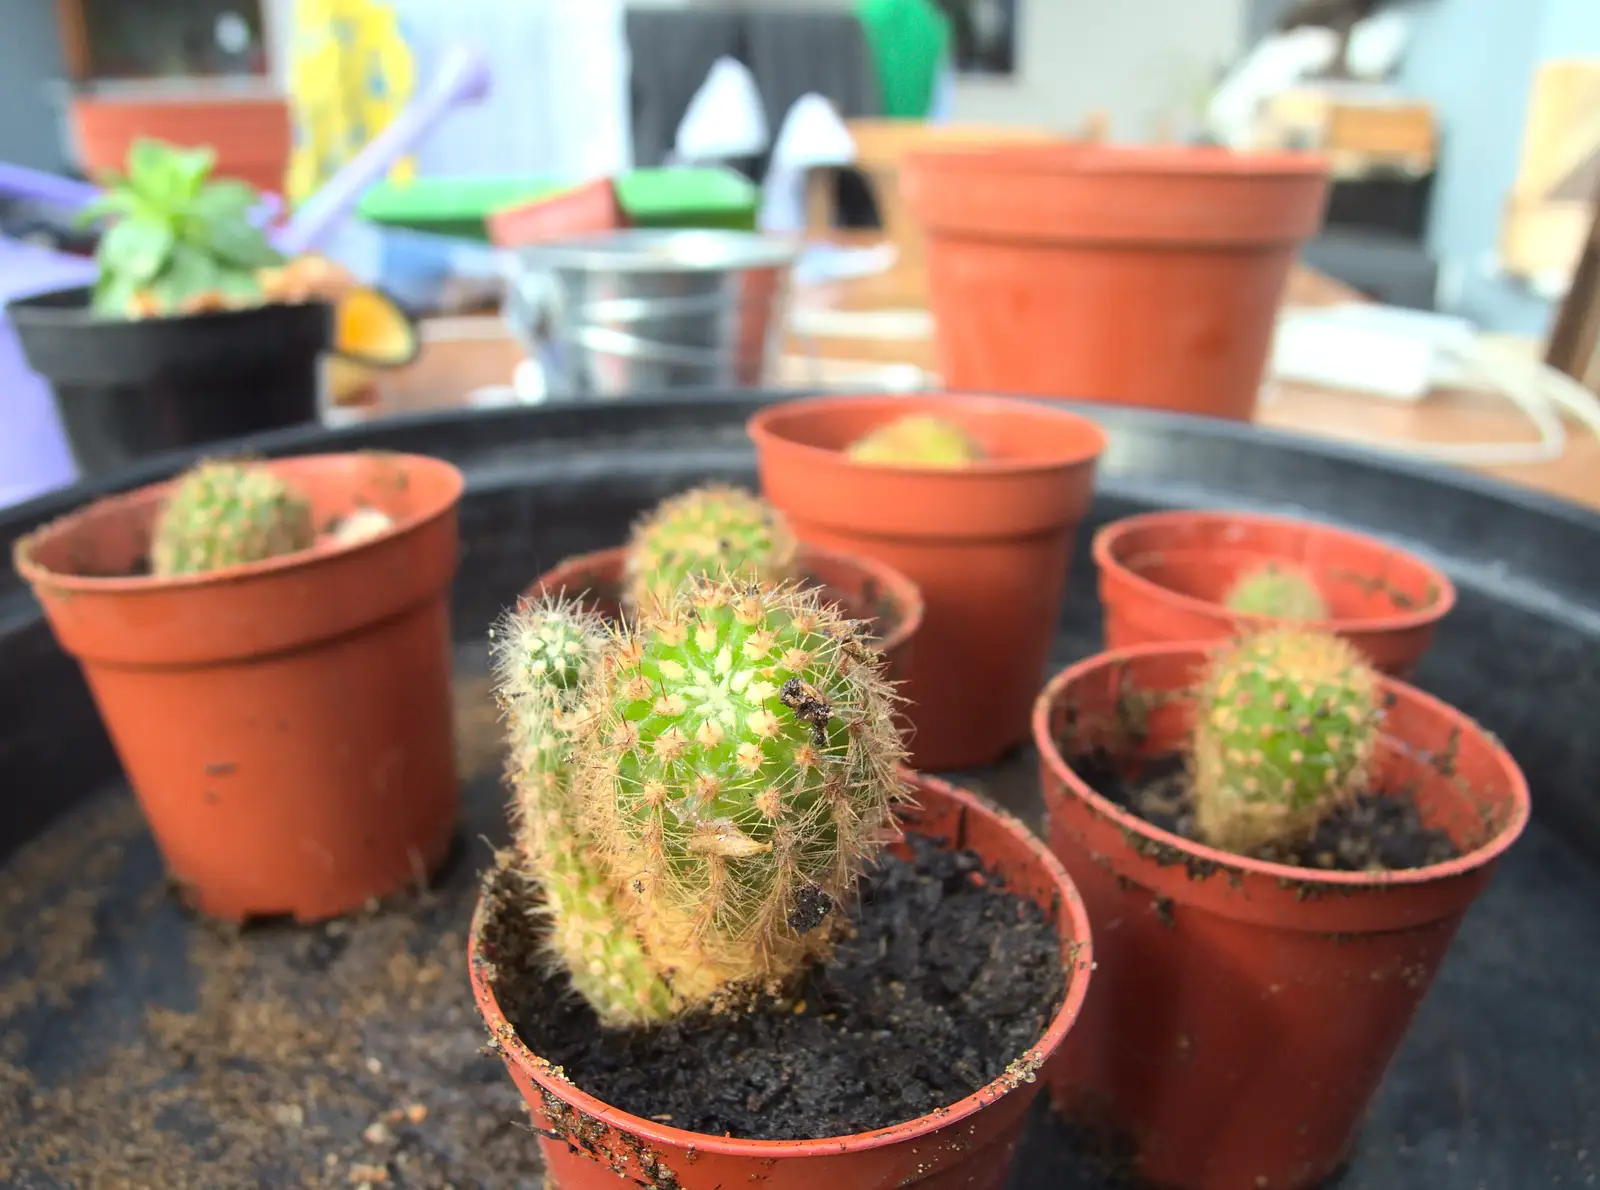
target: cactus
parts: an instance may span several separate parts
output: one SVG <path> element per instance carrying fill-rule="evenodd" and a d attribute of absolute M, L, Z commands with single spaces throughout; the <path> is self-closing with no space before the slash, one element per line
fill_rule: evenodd
<path fill-rule="evenodd" d="M 930 415 L 908 415 L 879 426 L 851 444 L 846 453 L 854 461 L 945 468 L 963 467 L 980 460 L 984 455 L 977 442 L 959 426 L 945 419 Z"/>
<path fill-rule="evenodd" d="M 638 1024 L 670 1014 L 676 1002 L 615 900 L 592 839 L 585 833 L 572 799 L 570 754 L 580 695 L 608 638 L 602 620 L 571 603 L 550 598 L 523 602 L 491 631 L 491 648 L 498 680 L 497 696 L 511 728 L 508 777 L 516 794 L 511 813 L 517 828 L 518 871 L 538 886 L 542 895 L 536 903 L 548 921 L 549 948 L 580 994 L 615 1024 Z"/>
<path fill-rule="evenodd" d="M 1242 572 L 1231 586 L 1224 598 L 1224 604 L 1230 611 L 1287 620 L 1318 621 L 1328 619 L 1329 609 L 1312 576 L 1305 570 L 1275 562 L 1270 562 L 1257 568 Z"/>
<path fill-rule="evenodd" d="M 779 584 L 793 577 L 798 544 L 783 515 L 768 502 L 741 488 L 709 483 L 662 501 L 634 526 L 628 545 L 624 603 L 637 609 L 654 600 L 669 599 L 686 580 L 702 576 Z"/>
<path fill-rule="evenodd" d="M 1248 636 L 1213 657 L 1201 687 L 1191 754 L 1191 774 L 1197 825 L 1202 836 L 1216 847 L 1242 854 L 1303 839 L 1329 811 L 1364 791 L 1378 737 L 1380 683 L 1374 671 L 1347 642 L 1326 633 L 1283 628 Z"/>
<path fill-rule="evenodd" d="M 236 462 L 204 461 L 181 476 L 164 503 L 153 532 L 151 559 L 152 572 L 161 577 L 195 574 L 263 560 L 309 548 L 316 538 L 310 501 L 298 490 L 263 466 Z"/>
<path fill-rule="evenodd" d="M 881 656 L 865 647 L 852 624 L 794 585 L 768 586 L 692 577 L 674 596 L 653 602 L 604 645 L 551 732 L 543 701 L 523 694 L 543 670 L 521 661 L 551 654 L 542 631 L 505 646 L 501 685 L 510 711 L 523 840 L 549 898 L 553 947 L 604 1025 L 651 1024 L 781 984 L 830 949 L 842 902 L 891 830 L 902 753 Z M 548 831 L 527 828 L 533 810 L 549 810 L 552 787 L 564 790 L 563 813 L 540 821 L 564 820 L 579 864 L 548 846 Z M 586 918 L 561 902 L 581 899 L 590 907 Z"/>

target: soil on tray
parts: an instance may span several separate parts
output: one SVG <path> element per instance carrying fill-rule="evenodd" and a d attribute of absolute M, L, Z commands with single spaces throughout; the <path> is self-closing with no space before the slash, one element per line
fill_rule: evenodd
<path fill-rule="evenodd" d="M 1460 851 L 1446 831 L 1426 825 L 1411 789 L 1371 789 L 1325 816 L 1310 838 L 1292 847 L 1259 850 L 1252 857 L 1306 868 L 1331 871 L 1395 871 L 1418 868 L 1459 858 Z M 1183 756 L 1176 754 L 1154 756 L 1132 766 L 1099 750 L 1070 760 L 1070 766 L 1084 782 L 1107 799 L 1157 827 L 1196 842 L 1201 842 L 1196 826 L 1189 778 Z"/>
<path fill-rule="evenodd" d="M 592 1012 L 542 960 L 537 925 L 502 902 L 485 931 L 496 960 L 496 997 L 518 1034 L 535 1052 L 562 1068 L 576 1086 L 623 1111 L 692 1131 L 750 1139 L 802 1140 L 854 1134 L 913 1119 L 954 1103 L 997 1078 L 1039 1040 L 1065 994 L 1064 968 L 1056 929 L 1035 904 L 984 881 L 977 855 L 943 849 L 925 837 L 909 835 L 910 859 L 887 856 L 865 881 L 846 936 L 831 961 L 810 970 L 790 1001 L 766 1003 L 744 1013 L 702 1014 L 654 1030 L 603 1032 Z"/>

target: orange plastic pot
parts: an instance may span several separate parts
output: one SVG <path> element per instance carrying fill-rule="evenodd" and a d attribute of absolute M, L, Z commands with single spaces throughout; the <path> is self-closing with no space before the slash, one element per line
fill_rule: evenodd
<path fill-rule="evenodd" d="M 1046 396 L 1063 396 L 1247 420 L 1253 415 L 1280 299 L 1297 251 L 1321 226 L 1328 188 L 1327 162 L 1307 153 L 1240 153 L 1209 147 L 1030 143 L 975 150 L 953 147 L 913 152 L 901 168 L 907 203 L 924 233 L 937 366 L 950 387 Z"/>
<path fill-rule="evenodd" d="M 1434 639 L 1438 625 L 1455 605 L 1456 590 L 1446 575 L 1414 555 L 1370 536 L 1307 521 L 1242 513 L 1177 511 L 1138 515 L 1105 525 L 1095 536 L 1091 550 L 1098 571 L 1106 647 L 1113 650 L 1145 643 L 1218 641 L 1270 622 L 1268 617 L 1230 613 L 1221 603 L 1238 575 L 1275 561 L 1301 567 L 1314 579 L 1332 615 L 1315 626 L 1345 638 L 1384 673 L 1408 679 Z"/>
<path fill-rule="evenodd" d="M 1489 882 L 1496 861 L 1521 833 L 1529 817 L 1528 787 L 1512 758 L 1475 722 L 1426 694 L 1390 678 L 1377 775 L 1383 788 L 1413 787 L 1427 821 L 1450 832 L 1464 854 L 1452 862 L 1392 873 L 1334 873 L 1256 861 L 1189 842 L 1115 806 L 1081 781 L 1063 757 L 1100 745 L 1116 757 L 1169 753 L 1184 746 L 1193 718 L 1187 698 L 1206 656 L 1203 646 L 1157 644 L 1102 653 L 1063 672 L 1042 693 L 1033 716 L 1052 849 L 1079 882 L 1095 933 L 1098 967 L 1084 1015 L 1047 1075 L 1059 1111 L 1116 1130 L 1137 1152 L 1137 1173 L 1155 1184 L 1192 1190 L 1297 1190 L 1328 1177 L 1348 1152 L 1364 1113 L 1471 902 Z"/>
<path fill-rule="evenodd" d="M 69 102 L 69 121 L 78 165 L 89 174 L 124 170 L 131 143 L 142 137 L 152 137 L 185 147 L 209 146 L 217 152 L 216 177 L 240 179 L 267 193 L 282 193 L 291 152 L 291 115 L 288 102 L 281 96 L 244 95 L 195 97 L 183 96 L 136 98 L 79 94 Z"/>
<path fill-rule="evenodd" d="M 924 617 L 924 603 L 916 585 L 890 567 L 870 559 L 854 557 L 802 544 L 797 558 L 800 583 L 820 590 L 824 600 L 836 604 L 848 618 L 872 625 L 891 680 L 900 681 L 909 673 L 914 640 Z M 616 619 L 622 616 L 621 599 L 628 553 L 624 546 L 567 558 L 535 581 L 523 594 L 531 598 L 546 594 L 572 594 L 605 617 Z"/>
<path fill-rule="evenodd" d="M 816 1190 L 830 1186 L 855 1190 L 1001 1190 L 1029 1107 L 1038 1093 L 1033 1072 L 1049 1059 L 1072 1029 L 1087 990 L 1093 963 L 1087 920 L 1075 887 L 1063 868 L 1025 826 L 972 794 L 932 778 L 910 774 L 918 807 L 901 813 L 907 827 L 977 853 L 1008 890 L 1041 906 L 1059 929 L 1067 987 L 1063 1002 L 1036 1046 L 1001 1077 L 975 1093 L 935 1113 L 872 1132 L 807 1141 L 744 1140 L 693 1133 L 625 1113 L 587 1094 L 525 1046 L 498 1006 L 492 981 L 494 956 L 482 941 L 483 909 L 481 902 L 469 936 L 468 961 L 476 1003 L 534 1120 L 551 1190 L 631 1190 L 641 1186 L 696 1190 L 759 1186 L 767 1190 Z"/>
<path fill-rule="evenodd" d="M 1095 466 L 1106 440 L 1096 423 L 1047 403 L 956 394 L 813 397 L 766 407 L 750 419 L 762 488 L 803 540 L 856 556 L 875 557 L 911 579 L 922 592 L 927 611 L 903 693 L 914 732 L 910 744 L 913 766 L 925 770 L 956 770 L 990 763 L 1027 738 L 1029 714 L 1056 633 L 1076 534 L 1091 498 Z M 908 413 L 932 413 L 959 424 L 983 446 L 985 461 L 963 469 L 933 469 L 854 462 L 842 452 L 847 445 L 881 423 Z"/>
<path fill-rule="evenodd" d="M 464 479 L 452 465 L 431 458 L 387 454 L 339 454 L 279 460 L 268 465 L 308 493 L 320 525 L 366 504 L 388 513 L 396 523 L 375 538 L 351 545 L 320 545 L 301 553 L 201 575 L 159 579 L 134 573 L 148 552 L 153 523 L 170 484 L 158 484 L 96 503 L 25 536 L 15 547 L 15 564 L 40 601 L 56 639 L 78 662 L 165 862 L 189 901 L 203 913 L 227 919 L 286 914 L 308 921 L 336 915 L 422 879 L 443 860 L 451 841 L 460 796 L 453 755 L 449 592 L 457 561 L 457 507 Z"/>

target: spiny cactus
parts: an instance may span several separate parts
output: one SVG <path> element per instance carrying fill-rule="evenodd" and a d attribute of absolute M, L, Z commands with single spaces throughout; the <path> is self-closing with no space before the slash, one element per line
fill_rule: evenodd
<path fill-rule="evenodd" d="M 570 755 L 581 693 L 608 638 L 603 621 L 573 603 L 549 598 L 523 602 L 491 631 L 491 649 L 498 681 L 497 694 L 511 730 L 508 776 L 515 793 L 511 816 L 517 827 L 518 868 L 543 894 L 536 904 L 548 919 L 549 946 L 581 995 L 592 1004 L 605 1006 L 610 1023 L 633 1024 L 660 1018 L 673 1010 L 675 1000 L 618 905 L 593 840 L 584 830 L 572 795 Z"/>
<path fill-rule="evenodd" d="M 1191 771 L 1197 826 L 1208 843 L 1244 855 L 1271 844 L 1289 844 L 1309 833 L 1327 812 L 1365 789 L 1378 737 L 1380 687 L 1376 673 L 1348 643 L 1329 634 L 1283 628 L 1246 637 L 1214 656 L 1201 686 L 1194 733 Z"/>
<path fill-rule="evenodd" d="M 204 461 L 181 476 L 163 505 L 153 533 L 151 563 L 154 574 L 164 577 L 199 573 L 263 560 L 309 548 L 316 538 L 310 501 L 293 486 L 262 465 L 221 461 Z"/>
<path fill-rule="evenodd" d="M 568 836 L 576 839 L 578 866 L 549 846 L 547 830 L 528 846 L 551 902 L 553 946 L 605 1025 L 654 1023 L 784 981 L 831 946 L 838 907 L 891 831 L 902 751 L 881 655 L 866 647 L 853 624 L 800 588 L 692 578 L 670 598 L 654 602 L 604 644 L 559 721 L 570 735 L 554 744 L 540 700 L 516 693 L 545 672 L 520 660 L 549 656 L 548 633 L 522 634 L 525 644 L 504 644 L 500 668 L 510 716 L 524 840 L 532 809 L 548 807 L 551 787 L 565 788 Z M 580 898 L 559 890 L 569 883 L 591 908 L 588 919 L 558 902 Z M 538 767 L 556 754 L 554 783 Z"/>
<path fill-rule="evenodd" d="M 847 451 L 848 457 L 857 461 L 946 468 L 967 466 L 981 459 L 984 453 L 978 443 L 958 425 L 937 416 L 912 414 L 879 426 L 851 444 Z"/>
<path fill-rule="evenodd" d="M 1233 612 L 1265 616 L 1288 620 L 1315 621 L 1328 619 L 1328 607 L 1315 581 L 1307 570 L 1277 562 L 1268 562 L 1262 566 L 1242 572 L 1230 587 L 1224 599 L 1224 605 Z"/>
<path fill-rule="evenodd" d="M 741 488 L 720 484 L 707 484 L 665 499 L 634 525 L 628 544 L 624 602 L 631 607 L 643 607 L 648 601 L 670 598 L 685 581 L 695 577 L 721 577 L 778 584 L 793 577 L 798 544 L 783 515 L 768 502 Z"/>

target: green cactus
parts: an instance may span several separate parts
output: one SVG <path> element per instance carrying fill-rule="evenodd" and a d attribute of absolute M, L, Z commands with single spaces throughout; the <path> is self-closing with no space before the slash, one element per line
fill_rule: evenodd
<path fill-rule="evenodd" d="M 1248 636 L 1213 656 L 1201 687 L 1192 746 L 1191 771 L 1197 827 L 1208 843 L 1244 855 L 1272 845 L 1289 845 L 1306 836 L 1330 810 L 1361 793 L 1366 785 L 1379 734 L 1380 680 L 1350 644 L 1328 633 L 1282 628 Z"/>
<path fill-rule="evenodd" d="M 151 555 L 152 572 L 161 577 L 196 574 L 263 560 L 307 549 L 315 542 L 316 533 L 310 501 L 292 485 L 261 465 L 222 461 L 203 461 L 178 479 L 163 505 L 153 532 Z"/>
<path fill-rule="evenodd" d="M 569 881 L 606 909 L 585 920 L 553 903 L 546 908 L 571 934 L 554 945 L 605 1025 L 649 1024 L 783 982 L 831 946 L 839 906 L 891 830 L 902 755 L 881 655 L 865 646 L 853 625 L 807 590 L 692 577 L 673 597 L 654 602 L 604 646 L 563 720 L 571 734 L 567 815 L 584 865 L 577 875 L 543 842 L 536 856 L 547 891 Z M 508 698 L 522 790 L 538 783 L 526 758 L 546 752 L 525 742 L 541 736 L 535 700 Z M 581 980 L 574 963 L 602 969 L 606 978 Z M 635 943 L 632 966 L 617 961 L 618 943 Z M 512 691 L 521 682 L 508 662 L 502 689 Z M 523 792 L 521 818 L 527 824 L 530 798 Z"/>
<path fill-rule="evenodd" d="M 721 484 L 708 484 L 665 499 L 635 525 L 628 541 L 624 603 L 636 609 L 653 600 L 669 599 L 684 582 L 695 577 L 721 577 L 775 584 L 792 579 L 799 545 L 782 514 L 768 502 L 743 489 Z"/>
<path fill-rule="evenodd" d="M 1262 566 L 1242 572 L 1231 586 L 1224 598 L 1225 607 L 1234 612 L 1298 621 L 1319 621 L 1328 619 L 1329 609 L 1313 577 L 1306 570 L 1277 562 L 1268 562 Z"/>
<path fill-rule="evenodd" d="M 913 414 L 899 418 L 879 426 L 851 444 L 846 453 L 854 461 L 943 468 L 966 467 L 982 459 L 983 453 L 977 442 L 958 425 L 937 416 Z"/>
<path fill-rule="evenodd" d="M 543 894 L 537 903 L 548 920 L 549 947 L 581 995 L 594 1005 L 605 1005 L 609 1022 L 636 1025 L 672 1012 L 674 1000 L 616 902 L 592 839 L 584 832 L 572 799 L 570 755 L 580 695 L 608 638 L 603 620 L 572 603 L 548 598 L 523 602 L 491 631 L 491 650 L 498 680 L 497 695 L 511 729 L 508 777 L 515 794 L 511 815 L 517 829 L 518 870 Z"/>

